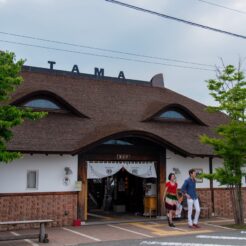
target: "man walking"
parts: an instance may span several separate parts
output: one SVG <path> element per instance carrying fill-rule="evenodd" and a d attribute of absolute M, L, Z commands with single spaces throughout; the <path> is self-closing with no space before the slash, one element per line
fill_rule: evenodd
<path fill-rule="evenodd" d="M 187 197 L 188 213 L 188 222 L 189 228 L 200 228 L 199 224 L 198 226 L 198 221 L 200 213 L 200 206 L 198 198 L 196 192 L 196 183 L 195 176 L 196 178 L 196 173 L 195 169 L 191 169 L 190 171 L 189 169 L 189 176 L 191 176 L 187 179 L 185 181 L 181 189 L 181 192 Z M 192 220 L 192 216 L 193 204 L 195 208 L 195 217 L 193 222 Z"/>

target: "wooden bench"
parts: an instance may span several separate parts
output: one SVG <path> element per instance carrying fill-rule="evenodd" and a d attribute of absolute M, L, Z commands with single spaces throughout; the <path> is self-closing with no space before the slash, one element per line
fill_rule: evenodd
<path fill-rule="evenodd" d="M 184 218 L 188 218 L 188 211 L 187 198 L 184 198 L 182 205 L 183 205 L 182 217 Z M 209 218 L 209 207 L 204 205 L 203 204 L 203 203 L 200 198 L 198 198 L 200 206 L 201 213 L 202 211 L 206 211 L 207 218 Z M 193 205 L 193 209 L 192 214 L 193 212 L 194 210 L 195 212 L 195 209 Z"/>
<path fill-rule="evenodd" d="M 40 226 L 39 230 L 39 234 L 30 234 L 16 235 L 0 236 L 0 241 L 20 240 L 27 239 L 34 239 L 38 238 L 40 243 L 47 243 L 49 242 L 48 238 L 48 234 L 45 233 L 45 227 L 47 223 L 53 222 L 53 220 L 48 219 L 46 220 L 34 220 L 16 221 L 8 221 L 0 222 L 0 225 L 9 225 L 28 224 L 39 224 Z"/>

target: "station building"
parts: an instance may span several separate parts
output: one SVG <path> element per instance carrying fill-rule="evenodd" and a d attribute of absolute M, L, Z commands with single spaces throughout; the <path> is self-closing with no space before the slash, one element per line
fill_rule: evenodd
<path fill-rule="evenodd" d="M 37 121 L 26 121 L 21 125 L 14 128 L 14 137 L 8 145 L 8 150 L 23 152 L 23 157 L 8 164 L 0 164 L 0 220 L 54 219 L 53 226 L 71 225 L 76 218 L 86 221 L 108 215 L 122 214 L 139 216 L 148 215 L 164 216 L 165 212 L 162 202 L 164 189 L 168 174 L 173 171 L 176 175 L 179 188 L 188 176 L 188 170 L 194 168 L 199 172 L 212 173 L 214 169 L 222 165 L 222 160 L 213 155 L 212 147 L 200 143 L 199 136 L 203 134 L 213 136 L 215 127 L 228 121 L 223 113 L 207 113 L 205 105 L 177 93 L 165 87 L 162 74 L 155 75 L 150 81 L 142 81 L 108 77 L 98 72 L 93 75 L 41 68 L 25 66 L 21 74 L 24 80 L 13 95 L 10 104 L 20 107 L 30 107 L 36 110 L 49 112 L 47 117 Z M 228 189 L 206 179 L 197 179 L 198 192 L 203 205 L 207 210 L 208 215 L 232 216 L 232 206 Z M 150 211 L 148 206 L 152 206 Z"/>

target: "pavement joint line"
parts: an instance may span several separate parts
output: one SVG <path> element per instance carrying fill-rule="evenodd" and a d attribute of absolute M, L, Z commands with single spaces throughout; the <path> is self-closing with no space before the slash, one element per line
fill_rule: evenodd
<path fill-rule="evenodd" d="M 109 224 L 108 225 L 108 226 L 114 228 L 125 231 L 135 234 L 150 238 L 152 238 L 152 236 L 142 233 L 138 232 L 132 230 L 117 226 Z"/>
<path fill-rule="evenodd" d="M 29 243 L 33 246 L 38 246 L 40 245 L 33 242 L 33 241 L 29 239 L 27 239 L 23 240 Z"/>
<path fill-rule="evenodd" d="M 228 218 L 218 216 L 217 218 L 223 220 L 228 220 Z"/>
<path fill-rule="evenodd" d="M 232 230 L 236 231 L 236 229 L 232 228 L 230 228 L 218 225 L 207 223 L 203 223 L 206 225 L 219 228 L 230 230 Z"/>
<path fill-rule="evenodd" d="M 204 243 L 206 244 L 196 243 L 192 243 L 176 242 L 168 242 L 152 241 L 143 241 L 139 244 L 142 245 L 152 245 L 169 246 L 223 246 L 220 244 L 212 244 Z M 237 246 L 235 245 L 225 245 L 228 246 Z"/>
<path fill-rule="evenodd" d="M 81 232 L 76 231 L 63 227 L 62 229 L 70 232 L 81 236 L 84 237 L 88 238 L 92 240 L 100 242 L 101 241 L 103 241 L 99 239 L 85 234 L 83 233 L 79 233 Z"/>
<path fill-rule="evenodd" d="M 161 228 L 157 228 L 156 226 L 158 225 L 152 225 L 148 224 L 148 225 L 141 223 L 130 223 L 130 225 L 131 225 L 142 228 L 143 229 L 151 231 L 151 233 L 156 235 L 163 236 L 169 235 L 169 236 L 185 234 L 190 234 L 205 233 L 209 233 L 212 231 L 210 230 L 200 230 L 194 229 L 196 230 L 190 230 L 177 227 L 173 228 L 174 227 L 169 227 L 166 225 L 160 224 L 161 226 Z"/>
<path fill-rule="evenodd" d="M 99 218 L 110 219 L 114 219 L 112 217 L 104 216 L 91 213 L 88 213 L 89 216 Z"/>
<path fill-rule="evenodd" d="M 228 220 L 222 219 L 224 220 L 213 220 L 209 221 L 209 220 L 206 222 L 203 221 L 203 223 L 212 223 L 225 222 L 231 222 L 235 220 L 231 219 L 226 219 Z"/>
<path fill-rule="evenodd" d="M 176 227 L 171 227 L 172 229 L 177 230 L 184 232 L 187 232 L 187 230 Z"/>
<path fill-rule="evenodd" d="M 148 224 L 159 225 L 160 225 L 160 223 L 154 222 L 148 222 Z"/>
<path fill-rule="evenodd" d="M 217 239 L 221 240 L 219 239 L 226 240 L 239 240 L 241 241 L 246 240 L 246 237 L 236 237 L 224 236 L 220 236 L 204 235 L 197 235 L 196 238 L 203 239 Z"/>
<path fill-rule="evenodd" d="M 222 222 L 230 222 L 234 221 L 231 219 L 227 219 L 229 220 L 217 220 L 209 221 L 209 219 L 206 223 L 206 221 L 200 221 L 201 224 L 215 223 Z M 188 219 L 187 222 L 179 222 L 175 224 L 182 225 L 188 224 Z"/>
<path fill-rule="evenodd" d="M 152 223 L 162 224 L 164 220 L 165 221 L 168 221 L 165 219 L 151 219 L 145 220 L 147 219 L 125 220 L 118 220 L 116 219 L 111 221 L 107 219 L 108 220 L 100 221 L 93 221 L 81 222 L 81 225 L 88 226 L 95 225 L 99 225 L 116 224 L 130 223 L 139 222 L 147 223 L 154 222 Z M 214 223 L 227 222 L 231 222 L 234 220 L 232 219 L 225 219 L 222 217 L 220 217 L 220 220 L 207 220 L 201 219 L 200 223 Z M 179 222 L 177 223 L 181 225 L 183 224 L 187 224 L 189 222 Z M 110 216 L 109 218 L 111 218 Z M 245 221 L 246 223 L 246 220 Z"/>
<path fill-rule="evenodd" d="M 172 230 L 172 228 L 162 224 L 154 225 L 148 224 L 148 225 L 141 223 L 131 223 L 129 224 L 149 231 L 153 234 L 160 236 L 175 235 L 180 235 L 180 233 L 183 233 L 177 230 Z"/>
<path fill-rule="evenodd" d="M 21 235 L 13 231 L 10 231 L 11 234 L 15 236 L 18 236 Z"/>
<path fill-rule="evenodd" d="M 33 246 L 38 246 L 40 245 L 36 243 L 29 239 L 24 239 L 24 241 L 32 245 Z M 11 234 L 17 236 L 21 235 L 20 234 L 13 231 L 10 231 Z"/>
<path fill-rule="evenodd" d="M 209 230 L 201 230 L 197 231 L 197 229 L 193 229 L 195 230 L 189 230 L 182 232 L 183 231 L 178 231 L 172 230 L 174 231 L 169 231 L 169 233 L 164 234 L 170 236 L 176 235 L 178 236 L 187 235 L 192 235 L 204 233 L 210 233 L 213 231 Z M 172 232 L 176 232 L 175 234 Z"/>

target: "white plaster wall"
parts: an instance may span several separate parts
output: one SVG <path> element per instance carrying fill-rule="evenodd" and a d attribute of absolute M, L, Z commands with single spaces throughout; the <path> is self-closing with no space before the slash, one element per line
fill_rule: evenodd
<path fill-rule="evenodd" d="M 179 188 L 183 185 L 185 178 L 186 180 L 189 176 L 188 171 L 193 168 L 197 169 L 195 168 L 203 169 L 203 172 L 208 173 L 209 173 L 209 159 L 207 158 L 197 158 L 199 157 L 193 158 L 185 158 L 179 155 L 177 155 L 172 152 L 168 150 L 166 155 L 167 157 L 167 170 L 166 168 L 167 174 L 167 179 L 169 174 L 169 173 L 174 172 L 172 168 L 177 168 L 180 170 L 180 174 L 176 174 L 178 184 L 178 188 Z M 197 183 L 197 188 L 209 188 L 209 180 L 203 179 L 203 183 Z"/>
<path fill-rule="evenodd" d="M 209 173 L 209 158 L 197 158 L 199 157 L 193 158 L 185 158 L 179 155 L 177 155 L 172 152 L 168 150 L 167 151 L 167 175 L 166 175 L 168 178 L 169 173 L 174 172 L 172 168 L 177 168 L 180 170 L 180 174 L 176 174 L 179 189 L 182 185 L 184 181 L 187 177 L 189 177 L 188 171 L 193 168 L 202 168 L 204 173 Z M 223 166 L 223 160 L 219 158 L 213 158 L 213 170 L 214 170 L 219 167 Z M 202 183 L 197 183 L 197 188 L 210 188 L 210 185 L 209 180 L 205 179 L 204 178 Z M 220 186 L 218 182 L 214 181 L 213 185 L 215 189 L 216 188 L 223 188 L 226 186 Z M 246 181 L 243 177 L 242 182 L 243 186 L 246 187 Z"/>
<path fill-rule="evenodd" d="M 213 161 L 213 170 L 215 170 L 215 169 L 223 166 L 223 160 L 218 158 L 214 158 Z M 246 187 L 246 179 L 244 176 L 242 179 L 242 186 L 245 187 Z M 227 187 L 225 186 L 220 186 L 218 182 L 214 181 L 214 185 L 215 189 L 217 187 Z M 246 167 L 244 168 L 242 169 L 246 171 Z"/>
<path fill-rule="evenodd" d="M 215 169 L 223 166 L 223 160 L 218 158 L 213 158 L 213 171 L 214 173 Z M 215 181 L 213 182 L 214 188 L 224 188 L 227 186 L 222 186 L 218 183 L 220 182 Z"/>
<path fill-rule="evenodd" d="M 12 163 L 6 164 L 0 163 L 0 193 L 11 193 L 34 192 L 50 192 L 69 191 L 75 191 L 75 182 L 77 181 L 78 165 L 78 156 L 62 155 L 64 156 L 56 155 L 24 155 L 23 158 L 13 161 Z M 27 170 L 38 170 L 38 189 L 27 189 Z M 65 174 L 64 167 L 69 167 L 72 171 L 72 175 L 69 175 L 70 181 L 69 185 L 65 185 L 63 181 Z"/>

